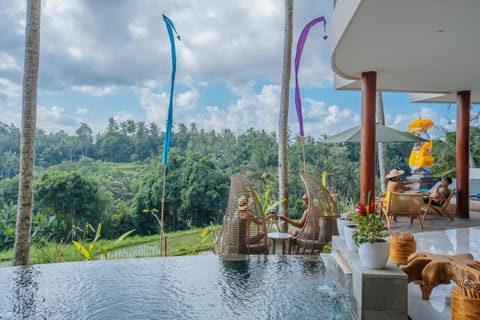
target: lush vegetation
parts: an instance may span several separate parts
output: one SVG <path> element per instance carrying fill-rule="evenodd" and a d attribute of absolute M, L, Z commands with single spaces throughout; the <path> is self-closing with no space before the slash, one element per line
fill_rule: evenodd
<path fill-rule="evenodd" d="M 131 258 L 150 257 L 159 255 L 159 234 L 150 236 L 135 236 L 127 237 L 121 241 L 113 240 L 99 239 L 95 244 L 90 251 L 91 256 L 91 260 L 105 259 L 104 254 L 100 248 L 105 248 L 108 259 Z M 66 262 L 87 260 L 85 256 L 70 242 L 65 243 L 53 241 L 41 242 L 35 241 L 31 248 L 30 264 L 39 264 L 57 262 Z M 211 237 L 202 242 L 200 235 L 203 229 L 199 228 L 193 228 L 189 230 L 171 232 L 167 234 L 168 255 L 173 256 L 197 254 L 202 251 L 208 251 L 212 249 L 213 243 Z M 0 252 L 0 263 L 4 262 L 7 263 L 11 261 L 13 253 L 13 249 L 8 249 Z M 92 236 L 95 234 L 90 233 L 90 235 L 80 235 L 81 241 L 86 247 L 93 242 Z M 220 224 L 213 227 L 218 234 L 220 228 Z"/>
<path fill-rule="evenodd" d="M 62 131 L 48 134 L 41 129 L 37 129 L 36 158 L 35 200 L 32 240 L 34 247 L 41 243 L 63 243 L 80 238 L 79 234 L 70 235 L 72 228 L 85 229 L 87 225 L 103 225 L 101 239 L 114 239 L 134 228 L 136 236 L 158 235 L 158 224 L 153 216 L 144 212 L 153 209 L 161 210 L 162 202 L 164 169 L 161 164 L 163 134 L 156 125 L 129 120 L 119 123 L 110 118 L 104 133 L 94 134 L 87 124 L 82 124 L 72 136 Z M 276 134 L 250 128 L 241 134 L 235 135 L 227 129 L 220 132 L 199 130 L 192 124 L 188 127 L 179 123 L 172 137 L 164 197 L 165 231 L 170 232 L 206 227 L 209 223 L 220 224 L 227 204 L 231 174 L 241 173 L 247 176 L 258 193 L 262 194 L 269 190 L 273 191 L 272 200 L 278 200 L 275 194 L 278 189 L 278 147 Z M 304 143 L 308 173 L 320 178 L 325 169 L 328 173 L 328 188 L 343 203 L 348 199 L 358 200 L 359 180 L 359 144 L 330 145 L 306 136 Z M 18 183 L 20 136 L 19 128 L 0 122 L 0 251 L 12 248 L 14 237 Z M 305 190 L 298 176 L 303 172 L 302 148 L 296 136 L 289 139 L 289 201 L 290 215 L 296 219 L 303 210 L 300 198 Z M 448 133 L 446 141 L 434 141 L 433 153 L 436 159 L 433 169 L 436 175 L 455 174 L 455 133 Z M 388 143 L 387 148 L 387 167 L 402 169 L 409 173 L 408 158 L 412 147 L 412 143 Z M 476 127 L 471 127 L 471 150 L 475 161 L 480 161 L 480 130 Z"/>

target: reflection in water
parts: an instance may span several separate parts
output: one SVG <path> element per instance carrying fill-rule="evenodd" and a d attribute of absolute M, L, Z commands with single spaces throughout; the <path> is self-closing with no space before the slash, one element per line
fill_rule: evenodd
<path fill-rule="evenodd" d="M 39 272 L 35 267 L 14 267 L 13 287 L 11 292 L 8 297 L 11 303 L 12 311 L 13 315 L 22 319 L 27 319 L 34 316 L 36 312 L 36 304 L 38 289 L 39 289 L 37 279 Z"/>
<path fill-rule="evenodd" d="M 302 261 L 302 271 L 300 272 L 303 272 L 308 275 L 313 275 L 316 273 L 318 273 L 319 268 L 318 263 L 320 262 L 316 261 L 313 261 L 306 260 Z"/>
<path fill-rule="evenodd" d="M 224 261 L 216 256 L 197 256 L 193 257 L 180 257 L 110 260 L 39 265 L 34 268 L 0 268 L 0 319 L 153 319 L 338 319 L 350 319 L 346 306 L 335 289 L 329 289 L 325 283 L 325 270 L 322 261 L 308 262 L 297 256 L 277 256 L 260 259 L 252 257 L 247 261 Z"/>
<path fill-rule="evenodd" d="M 221 304 L 224 310 L 218 314 L 222 318 L 233 313 L 240 318 L 244 309 L 252 310 L 248 319 L 351 319 L 346 313 L 345 305 L 341 299 L 332 282 L 325 279 L 325 267 L 318 257 L 314 259 L 304 259 L 304 257 L 284 256 L 270 256 L 264 259 L 251 256 L 250 261 L 221 261 L 221 276 L 216 283 L 221 290 Z"/>
<path fill-rule="evenodd" d="M 220 318 L 226 317 L 228 313 L 228 310 L 234 310 L 239 307 L 239 302 L 243 302 L 248 303 L 249 297 L 245 295 L 250 291 L 248 287 L 250 278 L 249 265 L 249 261 L 231 261 L 220 259 L 220 272 L 221 276 L 217 279 L 217 286 L 221 291 L 222 304 L 222 309 L 217 316 Z"/>
<path fill-rule="evenodd" d="M 223 266 L 222 271 L 224 275 L 224 279 L 227 285 L 228 285 L 233 289 L 237 289 L 245 285 L 250 277 L 249 268 L 249 261 L 227 261 L 223 260 L 222 263 Z"/>

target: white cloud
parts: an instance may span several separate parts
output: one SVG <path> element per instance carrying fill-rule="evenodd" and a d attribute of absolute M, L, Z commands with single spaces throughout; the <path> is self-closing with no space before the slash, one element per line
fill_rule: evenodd
<path fill-rule="evenodd" d="M 146 120 L 148 123 L 153 122 L 157 124 L 162 130 L 167 118 L 168 112 L 169 94 L 165 92 L 158 94 L 153 93 L 150 89 L 144 88 L 139 91 L 139 95 L 141 106 L 145 109 L 146 113 Z"/>
<path fill-rule="evenodd" d="M 90 94 L 94 96 L 104 96 L 109 95 L 118 91 L 119 88 L 116 86 L 111 86 L 97 87 L 85 85 L 83 86 L 73 86 L 72 89 L 73 91 L 85 93 Z"/>
<path fill-rule="evenodd" d="M 54 106 L 49 109 L 43 109 L 46 110 L 46 115 L 47 113 L 48 117 L 52 117 L 56 119 L 58 119 L 64 115 L 65 109 L 61 107 L 57 106 Z"/>
<path fill-rule="evenodd" d="M 20 66 L 19 61 L 14 57 L 7 53 L 1 52 L 0 53 L 0 70 L 9 71 L 20 71 L 22 70 Z"/>
<path fill-rule="evenodd" d="M 79 119 L 71 116 L 66 112 L 64 107 L 58 106 L 47 107 L 40 105 L 37 108 L 37 127 L 41 128 L 48 132 L 57 132 L 61 130 L 65 131 L 69 134 L 73 134 L 78 126 Z"/>
<path fill-rule="evenodd" d="M 420 107 L 420 111 L 418 115 L 418 116 L 423 118 L 426 119 L 435 119 L 438 117 L 438 113 L 434 109 L 425 107 Z"/>
<path fill-rule="evenodd" d="M 408 123 L 409 123 L 416 118 L 412 115 L 401 114 L 391 115 L 387 114 L 386 117 L 386 125 L 399 130 L 404 130 L 408 127 Z"/>
<path fill-rule="evenodd" d="M 168 110 L 171 69 L 171 53 L 170 44 L 162 17 L 163 12 L 172 20 L 181 37 L 181 41 L 175 40 L 177 56 L 176 91 L 174 97 L 174 123 L 196 124 L 198 128 L 220 131 L 226 127 L 239 134 L 251 127 L 272 132 L 277 132 L 283 57 L 284 2 L 275 0 L 254 0 L 232 1 L 219 0 L 185 1 L 128 0 L 108 1 L 86 0 L 79 1 L 44 0 L 42 11 L 42 33 L 39 88 L 39 127 L 48 131 L 64 130 L 71 133 L 83 121 L 94 130 L 104 130 L 108 115 L 120 121 L 131 119 L 156 123 L 163 131 Z M 323 134 L 332 134 L 360 123 L 359 106 L 342 100 L 318 98 L 319 88 L 328 88 L 330 96 L 343 94 L 333 92 L 329 40 L 323 40 L 323 26 L 319 24 L 311 28 L 303 51 L 298 80 L 305 93 L 302 101 L 306 135 L 317 137 Z M 2 1 L 0 5 L 0 31 L 6 40 L 0 43 L 0 118 L 20 123 L 25 21 L 25 1 Z M 303 0 L 294 7 L 294 56 L 297 38 L 306 23 L 321 15 L 327 17 L 327 34 L 332 9 L 330 0 Z M 405 129 L 408 122 L 419 116 L 434 117 L 436 122 L 448 123 L 448 118 L 434 108 L 426 107 L 415 113 L 398 109 L 386 116 L 390 125 Z M 293 133 L 299 132 L 292 93 L 290 100 L 289 124 Z M 128 105 L 117 111 L 120 94 L 129 98 Z M 291 93 L 293 89 L 294 71 L 293 67 Z M 221 88 L 222 92 L 217 92 L 211 88 Z"/>
<path fill-rule="evenodd" d="M 420 117 L 431 120 L 433 121 L 435 126 L 439 126 L 442 127 L 448 131 L 456 131 L 455 114 L 451 109 L 451 113 L 445 112 L 445 106 L 436 104 L 432 104 L 427 107 L 425 106 L 419 106 L 419 110 L 415 112 L 409 113 L 408 112 L 402 113 L 398 113 L 394 114 L 390 113 L 386 115 L 386 121 L 387 125 L 396 129 L 403 131 L 407 131 L 409 124 Z M 452 118 L 449 118 L 449 114 L 451 114 Z"/>
<path fill-rule="evenodd" d="M 324 134 L 331 135 L 347 129 L 359 123 L 360 119 L 360 116 L 350 109 L 342 109 L 336 105 L 332 105 L 326 106 L 323 101 L 317 101 L 310 98 L 302 99 L 302 111 L 304 122 L 304 127 L 305 135 L 318 138 Z M 296 115 L 296 110 L 294 110 L 295 116 L 295 130 L 298 131 L 298 127 Z"/>
<path fill-rule="evenodd" d="M 21 121 L 21 97 L 22 91 L 20 86 L 16 83 L 8 79 L 0 77 L 0 121 L 7 124 L 13 124 L 19 128 Z"/>
<path fill-rule="evenodd" d="M 20 84 L 9 79 L 0 77 L 0 93 L 5 96 L 8 101 L 14 101 L 15 103 L 19 103 L 20 101 L 22 89 L 21 85 L 18 85 Z"/>
<path fill-rule="evenodd" d="M 269 132 L 273 132 L 277 131 L 278 123 L 278 115 L 280 88 L 278 85 L 267 85 L 263 87 L 258 95 L 250 89 L 243 92 L 233 104 L 224 109 L 222 109 L 217 106 L 207 106 L 199 110 L 195 115 L 193 120 L 190 116 L 191 121 L 182 121 L 188 124 L 194 122 L 201 128 L 212 129 L 218 132 L 228 127 L 234 133 L 242 133 L 251 127 L 259 130 L 263 129 Z M 184 115 L 184 119 L 187 120 L 187 115 Z M 182 118 L 182 114 L 178 117 Z"/>
<path fill-rule="evenodd" d="M 341 123 L 346 119 L 351 117 L 352 115 L 352 111 L 347 109 L 345 109 L 341 110 L 337 105 L 332 105 L 328 107 L 328 113 L 329 113 L 325 120 L 325 122 L 329 127 L 335 125 L 335 126 Z"/>
<path fill-rule="evenodd" d="M 135 118 L 136 117 L 132 114 L 126 111 L 119 111 L 121 112 L 117 112 L 113 117 L 117 122 L 123 122 L 127 120 L 134 120 Z"/>
<path fill-rule="evenodd" d="M 449 119 L 441 118 L 438 124 L 444 128 L 448 131 L 456 131 L 456 119 Z"/>
<path fill-rule="evenodd" d="M 175 97 L 175 101 L 176 105 L 177 106 L 184 110 L 189 110 L 194 109 L 197 104 L 198 98 L 198 93 L 196 90 L 192 90 L 180 94 Z"/>
<path fill-rule="evenodd" d="M 76 113 L 79 115 L 86 115 L 90 113 L 88 109 L 86 108 L 77 108 Z"/>
<path fill-rule="evenodd" d="M 141 18 L 137 18 L 132 21 L 132 22 L 128 24 L 128 29 L 131 35 L 134 39 L 141 40 L 147 38 L 148 34 L 148 28 L 145 21 Z"/>
<path fill-rule="evenodd" d="M 21 115 L 18 111 L 17 109 L 5 107 L 1 107 L 0 110 L 1 115 L 0 118 L 0 122 L 2 122 L 6 124 L 13 124 L 17 127 L 21 126 L 20 125 L 21 119 Z"/>
<path fill-rule="evenodd" d="M 161 15 L 165 13 L 174 23 L 183 40 L 175 41 L 177 52 L 177 86 L 185 86 L 190 89 L 175 95 L 175 121 L 187 123 L 195 122 L 206 129 L 232 126 L 239 132 L 248 127 L 263 128 L 276 132 L 279 103 L 279 84 L 281 72 L 284 19 L 284 4 L 275 0 L 227 2 L 220 0 L 191 1 L 188 6 L 175 2 L 160 3 L 154 0 L 101 2 L 91 0 L 77 1 L 45 0 L 42 9 L 42 35 L 39 97 L 44 92 L 50 95 L 49 102 L 56 93 L 63 98 L 70 89 L 81 96 L 107 97 L 116 93 L 120 88 L 137 92 L 140 106 L 146 111 L 144 117 L 129 109 L 126 113 L 148 121 L 164 124 L 168 106 L 168 94 L 157 90 L 165 91 L 170 81 L 171 55 L 168 37 Z M 43 106 L 41 112 L 49 115 L 50 119 L 40 119 L 38 123 L 44 123 L 55 132 L 53 120 L 59 121 L 58 129 L 66 127 L 60 122 L 67 119 L 76 120 L 66 114 L 75 114 L 88 123 L 103 121 L 94 117 L 99 111 L 88 112 L 92 107 L 80 100 L 60 106 L 54 102 Z M 302 81 L 305 86 L 311 84 L 310 77 L 320 82 L 324 75 L 315 72 L 322 63 L 328 71 L 329 62 L 314 56 L 319 47 L 315 39 L 319 31 L 311 29 L 313 40 L 309 40 L 305 48 L 303 60 L 306 67 L 302 69 Z M 7 32 L 14 26 L 20 30 L 16 43 L 23 44 L 25 4 L 0 4 L 0 10 L 7 13 L 0 27 Z M 238 101 L 229 101 L 228 105 L 214 105 L 201 95 L 201 89 L 215 83 L 221 83 L 238 96 Z M 327 1 L 308 0 L 295 11 L 295 34 L 300 33 L 303 22 L 317 16 Z M 0 43 L 3 60 L 0 68 L 19 69 L 23 48 L 20 44 L 14 51 L 4 51 Z M 0 84 L 0 94 L 10 98 L 16 93 Z M 21 88 L 21 77 L 11 78 L 4 79 Z M 253 86 L 258 84 L 259 80 L 268 85 L 253 91 Z"/>
<path fill-rule="evenodd" d="M 84 56 L 82 51 L 80 48 L 71 46 L 67 48 L 67 50 L 69 54 L 72 58 L 74 60 L 81 60 L 83 57 Z"/>

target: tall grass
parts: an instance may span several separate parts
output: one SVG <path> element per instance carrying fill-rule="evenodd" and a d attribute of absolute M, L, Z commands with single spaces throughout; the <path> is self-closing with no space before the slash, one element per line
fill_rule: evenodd
<path fill-rule="evenodd" d="M 159 255 L 159 235 L 153 235 L 149 236 L 136 236 L 128 237 L 116 244 L 114 240 L 104 240 L 100 239 L 97 243 L 99 244 L 93 252 L 93 259 L 102 259 L 103 255 L 98 248 L 102 246 L 108 249 L 108 259 L 133 258 L 151 257 Z M 200 236 L 203 228 L 194 228 L 189 230 L 172 232 L 166 234 L 167 240 L 167 253 L 169 256 L 192 255 L 198 254 L 203 251 L 209 251 L 213 246 L 213 237 L 212 237 L 203 242 Z M 84 257 L 76 249 L 72 243 L 68 243 L 62 246 L 60 243 L 48 242 L 42 245 L 36 244 L 32 244 L 30 254 L 30 265 L 59 262 L 83 261 Z M 8 265 L 13 256 L 13 249 L 0 251 L 0 266 Z M 214 227 L 217 233 L 222 226 L 218 225 Z"/>

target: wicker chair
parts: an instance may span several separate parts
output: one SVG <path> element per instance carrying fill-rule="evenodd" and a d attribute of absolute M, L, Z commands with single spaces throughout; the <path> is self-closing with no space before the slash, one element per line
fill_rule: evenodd
<path fill-rule="evenodd" d="M 224 256 L 235 256 L 249 254 L 268 254 L 268 245 L 266 227 L 263 210 L 256 195 L 246 177 L 240 174 L 236 174 L 231 176 L 231 184 L 227 210 L 224 217 L 221 231 L 218 237 L 215 241 L 215 253 Z"/>
<path fill-rule="evenodd" d="M 325 245 L 332 241 L 332 235 L 337 235 L 338 233 L 336 220 L 339 215 L 336 202 L 332 197 L 329 192 L 318 180 L 311 176 L 307 175 L 300 175 L 305 186 L 308 196 L 308 213 L 305 223 L 297 235 L 293 240 L 296 254 L 311 254 L 320 253 Z"/>
<path fill-rule="evenodd" d="M 422 212 L 422 208 L 424 204 L 423 197 L 423 193 L 405 193 L 391 192 L 386 206 L 382 207 L 381 211 L 381 215 L 386 219 L 388 229 L 392 228 L 391 227 L 391 217 L 409 217 L 411 225 L 413 223 L 413 219 L 416 218 L 419 224 L 421 231 L 423 228 L 423 224 L 420 216 Z"/>

